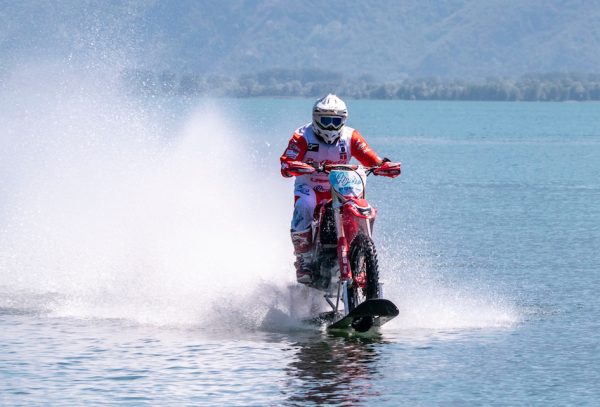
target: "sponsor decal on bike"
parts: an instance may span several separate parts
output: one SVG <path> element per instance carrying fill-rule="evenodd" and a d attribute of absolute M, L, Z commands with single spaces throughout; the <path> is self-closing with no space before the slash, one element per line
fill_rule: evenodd
<path fill-rule="evenodd" d="M 330 180 L 332 187 L 342 195 L 345 196 L 360 196 L 362 193 L 364 188 L 362 179 L 359 175 L 354 172 L 342 171 L 332 171 L 330 175 Z"/>
<path fill-rule="evenodd" d="M 348 173 L 344 171 L 334 172 L 334 175 L 336 184 L 342 187 L 352 185 L 356 185 L 356 184 L 360 185 L 361 183 L 360 177 L 356 176 L 355 177 L 353 173 L 349 173 L 353 175 L 348 175 Z"/>

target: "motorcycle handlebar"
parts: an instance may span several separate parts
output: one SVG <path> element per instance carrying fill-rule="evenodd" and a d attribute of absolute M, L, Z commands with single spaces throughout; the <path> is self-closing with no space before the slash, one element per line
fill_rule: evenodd
<path fill-rule="evenodd" d="M 315 168 L 316 172 L 320 172 L 328 174 L 333 170 L 339 169 L 348 170 L 357 170 L 362 168 L 366 173 L 367 175 L 371 175 L 377 167 L 378 166 L 368 167 L 360 165 L 344 164 L 325 164 L 323 165 L 316 165 Z"/>

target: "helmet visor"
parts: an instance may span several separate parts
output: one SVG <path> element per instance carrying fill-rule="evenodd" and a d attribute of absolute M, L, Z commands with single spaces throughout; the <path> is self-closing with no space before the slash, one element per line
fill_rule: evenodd
<path fill-rule="evenodd" d="M 334 130 L 338 130 L 343 126 L 344 122 L 344 118 L 339 116 L 320 116 L 318 119 L 318 124 L 324 129 Z"/>

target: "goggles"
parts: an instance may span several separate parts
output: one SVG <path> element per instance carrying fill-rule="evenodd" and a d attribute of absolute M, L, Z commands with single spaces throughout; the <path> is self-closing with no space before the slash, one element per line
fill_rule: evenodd
<path fill-rule="evenodd" d="M 320 116 L 318 119 L 318 125 L 324 129 L 338 130 L 343 126 L 344 122 L 344 118 L 339 116 Z"/>

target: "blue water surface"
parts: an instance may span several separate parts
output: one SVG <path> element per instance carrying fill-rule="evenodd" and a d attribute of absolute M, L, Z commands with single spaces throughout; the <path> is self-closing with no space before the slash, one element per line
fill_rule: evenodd
<path fill-rule="evenodd" d="M 598 405 L 600 401 L 600 299 L 600 103 L 419 102 L 349 100 L 349 124 L 358 129 L 378 153 L 403 163 L 403 173 L 397 180 L 369 179 L 367 197 L 379 210 L 375 233 L 387 296 L 398 305 L 402 314 L 375 336 L 333 335 L 316 328 L 257 323 L 223 327 L 203 324 L 155 324 L 99 311 L 92 317 L 63 316 L 54 305 L 62 301 L 61 287 L 15 290 L 9 280 L 23 273 L 7 258 L 0 260 L 0 404 L 5 405 L 390 405 Z M 278 158 L 293 130 L 309 120 L 312 101 L 301 99 L 224 99 L 211 102 L 240 129 L 239 143 L 247 147 L 261 172 L 278 173 Z M 160 109 L 146 101 L 149 110 L 165 115 L 173 129 L 180 128 L 185 117 L 208 101 L 163 99 Z M 216 296 L 214 307 L 233 307 Z M 198 287 L 198 296 L 210 296 L 209 287 Z M 216 312 L 212 309 L 197 310 L 199 314 Z M 238 163 L 249 157 L 232 157 Z"/>

